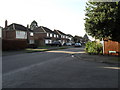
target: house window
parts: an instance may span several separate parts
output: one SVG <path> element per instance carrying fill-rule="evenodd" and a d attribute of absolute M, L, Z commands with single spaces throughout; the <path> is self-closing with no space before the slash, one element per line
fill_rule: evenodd
<path fill-rule="evenodd" d="M 52 34 L 50 34 L 50 37 L 52 37 Z"/>
<path fill-rule="evenodd" d="M 57 34 L 57 39 L 59 37 Z"/>
<path fill-rule="evenodd" d="M 54 34 L 54 37 L 56 37 L 56 34 Z"/>
<path fill-rule="evenodd" d="M 17 31 L 17 35 L 20 35 L 20 31 Z"/>
<path fill-rule="evenodd" d="M 16 38 L 19 39 L 27 39 L 27 32 L 23 31 L 16 31 Z"/>
<path fill-rule="evenodd" d="M 29 43 L 30 44 L 34 44 L 34 40 L 30 40 Z"/>
<path fill-rule="evenodd" d="M 47 33 L 47 37 L 49 37 L 49 33 Z"/>
<path fill-rule="evenodd" d="M 45 42 L 45 44 L 51 44 L 52 42 L 52 40 L 50 40 L 46 39 Z"/>
<path fill-rule="evenodd" d="M 45 44 L 48 44 L 49 42 L 49 40 L 45 40 Z"/>
<path fill-rule="evenodd" d="M 52 42 L 52 40 L 49 40 L 50 45 Z"/>
<path fill-rule="evenodd" d="M 30 36 L 33 36 L 33 32 L 30 32 Z"/>

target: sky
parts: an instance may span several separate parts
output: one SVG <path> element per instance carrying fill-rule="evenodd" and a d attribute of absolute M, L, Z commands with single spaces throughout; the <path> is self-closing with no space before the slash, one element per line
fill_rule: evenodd
<path fill-rule="evenodd" d="M 37 21 L 39 27 L 40 26 L 44 26 L 49 28 L 52 30 L 56 29 L 61 31 L 67 34 L 82 36 L 84 36 L 85 32 L 84 27 L 85 9 L 86 1 L 88 0 L 1 0 L 0 11 L 3 13 L 0 13 L 0 26 L 4 27 L 5 25 L 5 20 L 7 20 L 9 25 L 12 23 L 16 23 L 21 24 L 25 26 L 28 24 L 30 25 L 33 20 Z"/>

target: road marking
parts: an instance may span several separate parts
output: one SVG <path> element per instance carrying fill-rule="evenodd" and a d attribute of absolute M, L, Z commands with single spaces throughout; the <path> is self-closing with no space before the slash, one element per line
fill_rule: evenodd
<path fill-rule="evenodd" d="M 66 51 L 47 51 L 47 52 L 60 53 L 66 53 L 71 54 L 82 53 L 86 53 L 84 51 L 78 52 Z"/>
<path fill-rule="evenodd" d="M 120 68 L 120 67 L 102 67 L 104 68 L 111 69 L 115 69 L 119 70 Z"/>

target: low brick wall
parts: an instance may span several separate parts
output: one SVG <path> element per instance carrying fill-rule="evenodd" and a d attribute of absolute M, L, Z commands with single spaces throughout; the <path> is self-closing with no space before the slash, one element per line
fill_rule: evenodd
<path fill-rule="evenodd" d="M 14 50 L 25 49 L 27 46 L 27 41 L 25 40 L 2 40 L 2 50 L 5 51 L 10 50 Z"/>
<path fill-rule="evenodd" d="M 120 55 L 120 42 L 113 41 L 111 40 L 104 40 L 104 54 L 113 55 Z M 116 53 L 111 53 L 108 51 L 116 51 Z"/>

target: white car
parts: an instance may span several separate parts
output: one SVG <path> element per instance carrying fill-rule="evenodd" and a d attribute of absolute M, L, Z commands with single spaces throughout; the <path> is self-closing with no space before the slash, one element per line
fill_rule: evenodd
<path fill-rule="evenodd" d="M 75 45 L 73 46 L 78 47 L 82 47 L 81 43 L 75 43 Z"/>
<path fill-rule="evenodd" d="M 67 46 L 71 46 L 73 44 L 71 43 L 66 43 Z"/>

